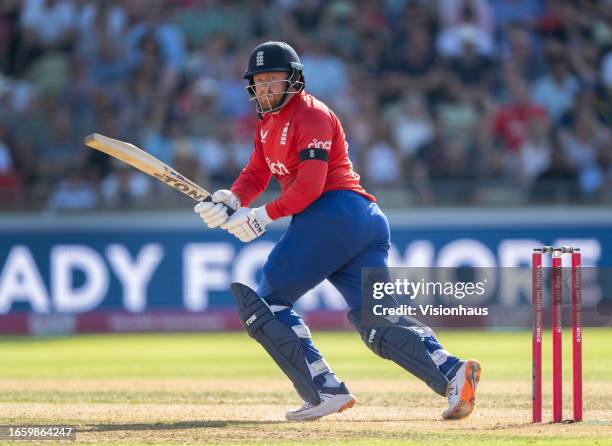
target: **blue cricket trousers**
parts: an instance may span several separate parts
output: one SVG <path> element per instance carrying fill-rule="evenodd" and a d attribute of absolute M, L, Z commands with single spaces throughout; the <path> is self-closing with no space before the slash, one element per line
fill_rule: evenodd
<path fill-rule="evenodd" d="M 291 307 L 301 296 L 327 278 L 341 293 L 350 309 L 361 309 L 361 267 L 386 267 L 390 245 L 390 233 L 388 220 L 377 204 L 354 192 L 345 190 L 326 192 L 299 214 L 294 215 L 286 232 L 272 250 L 263 268 L 262 278 L 257 291 L 270 305 L 279 305 Z"/>

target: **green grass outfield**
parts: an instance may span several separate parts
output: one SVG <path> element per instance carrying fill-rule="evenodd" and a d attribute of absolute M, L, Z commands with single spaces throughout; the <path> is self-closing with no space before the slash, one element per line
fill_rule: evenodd
<path fill-rule="evenodd" d="M 353 409 L 315 422 L 293 423 L 284 421 L 284 410 L 301 405 L 296 393 L 259 346 L 244 333 L 193 334 L 108 335 L 50 338 L 0 338 L 0 424 L 67 424 L 77 426 L 77 443 L 102 444 L 422 444 L 433 445 L 500 444 L 612 445 L 612 329 L 585 329 L 584 334 L 584 423 L 531 425 L 531 332 L 440 332 L 438 337 L 447 350 L 462 357 L 480 359 L 483 369 L 475 411 L 469 419 L 454 422 L 442 421 L 440 415 L 446 404 L 445 400 L 393 364 L 377 357 L 365 347 L 355 333 L 314 333 L 314 339 L 339 377 L 346 382 L 360 402 Z M 571 416 L 571 342 L 567 331 L 564 340 L 564 417 Z M 544 418 L 550 421 L 551 385 L 550 336 L 547 332 L 544 341 Z"/>

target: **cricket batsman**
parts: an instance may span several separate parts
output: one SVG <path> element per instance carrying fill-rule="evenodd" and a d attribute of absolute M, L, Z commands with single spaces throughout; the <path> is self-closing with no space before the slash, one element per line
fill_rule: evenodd
<path fill-rule="evenodd" d="M 367 346 L 380 357 L 391 360 L 426 383 L 434 392 L 448 398 L 448 408 L 442 413 L 443 419 L 459 419 L 468 416 L 474 408 L 475 393 L 481 369 L 476 360 L 463 361 L 443 349 L 432 330 L 415 319 L 405 317 L 402 324 L 374 328 L 363 326 L 361 314 L 361 267 L 387 267 L 390 233 L 388 221 L 373 197 L 364 190 L 348 156 L 348 146 L 342 126 L 335 114 L 325 104 L 306 92 L 303 67 L 295 50 L 287 43 L 270 41 L 257 46 L 251 53 L 244 77 L 248 82 L 247 90 L 259 116 L 251 158 L 229 190 L 218 190 L 212 196 L 213 202 L 200 202 L 194 209 L 210 228 L 220 227 L 244 242 L 249 242 L 264 234 L 267 225 L 280 217 L 293 216 L 287 230 L 271 252 L 263 268 L 261 281 L 256 291 L 240 283 L 232 284 L 231 289 L 237 301 L 241 322 L 250 337 L 259 342 L 290 380 L 305 403 L 299 409 L 286 411 L 287 420 L 312 420 L 350 408 L 357 402 L 343 381 L 339 380 L 312 341 L 310 332 L 303 320 L 292 308 L 300 297 L 325 279 L 329 280 L 341 293 L 350 309 L 348 318 Z M 281 185 L 281 195 L 262 207 L 248 207 L 266 188 L 273 175 Z M 230 217 L 228 207 L 235 211 Z"/>

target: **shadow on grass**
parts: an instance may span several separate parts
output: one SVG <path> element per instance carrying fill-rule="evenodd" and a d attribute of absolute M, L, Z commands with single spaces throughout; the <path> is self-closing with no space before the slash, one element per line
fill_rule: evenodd
<path fill-rule="evenodd" d="M 132 431 L 159 430 L 198 429 L 203 428 L 218 428 L 233 427 L 249 425 L 261 426 L 268 425 L 277 425 L 291 423 L 295 424 L 304 423 L 312 423 L 316 421 L 262 420 L 199 420 L 195 421 L 187 421 L 171 423 L 137 423 L 88 425 L 77 428 L 78 432 L 88 432 L 92 433 L 97 432 Z M 388 418 L 390 419 L 365 420 L 361 420 L 375 423 L 379 423 L 403 421 L 412 421 L 417 422 L 423 420 L 416 418 L 411 420 L 404 418 Z M 351 423 L 360 420 L 350 419 L 348 420 L 331 418 L 326 420 L 327 423 L 335 423 L 342 424 L 347 422 Z M 441 424 L 446 424 L 448 421 L 439 420 Z"/>
<path fill-rule="evenodd" d="M 271 425 L 288 423 L 288 421 L 280 420 L 200 420 L 196 421 L 188 421 L 172 423 L 140 423 L 118 424 L 100 424 L 77 429 L 80 432 L 101 432 L 124 431 L 157 430 L 192 429 L 207 428 L 221 428 L 230 426 L 237 426 L 253 424 L 254 425 Z"/>

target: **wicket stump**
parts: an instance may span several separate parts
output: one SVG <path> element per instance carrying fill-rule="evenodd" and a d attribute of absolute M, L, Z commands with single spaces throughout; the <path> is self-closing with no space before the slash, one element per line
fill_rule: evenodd
<path fill-rule="evenodd" d="M 582 397 L 582 337 L 581 256 L 579 248 L 567 247 L 555 248 L 549 246 L 534 249 L 532 255 L 532 303 L 533 309 L 532 324 L 532 418 L 533 422 L 542 422 L 542 358 L 543 270 L 542 263 L 543 255 L 552 254 L 551 328 L 552 332 L 553 382 L 553 423 L 562 422 L 562 327 L 563 279 L 562 254 L 570 253 L 572 258 L 571 289 L 572 321 L 573 410 L 573 422 L 582 421 L 583 414 Z"/>

